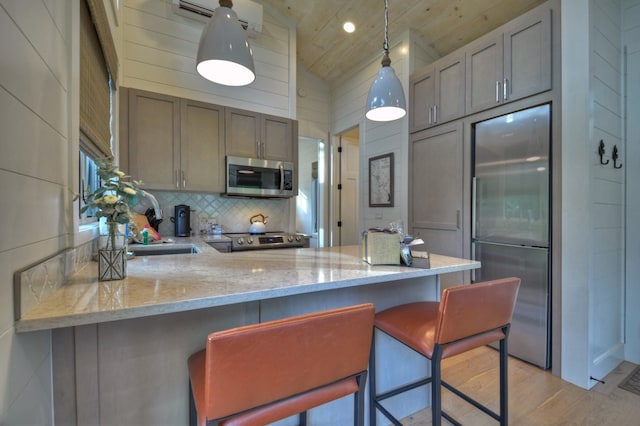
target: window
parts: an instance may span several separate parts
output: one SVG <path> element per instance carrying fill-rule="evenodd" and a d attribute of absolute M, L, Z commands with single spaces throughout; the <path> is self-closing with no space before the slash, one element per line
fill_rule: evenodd
<path fill-rule="evenodd" d="M 79 211 L 85 204 L 85 194 L 91 193 L 101 185 L 97 172 L 98 168 L 94 160 L 106 156 L 112 156 L 113 135 L 111 131 L 117 73 L 117 58 L 106 14 L 102 0 L 80 0 L 80 7 L 80 118 L 80 134 L 78 164 L 79 173 L 78 177 Z M 95 209 L 90 209 L 79 216 L 79 224 L 88 224 L 96 221 Z"/>
<path fill-rule="evenodd" d="M 101 185 L 100 179 L 97 173 L 98 167 L 92 157 L 82 149 L 79 150 L 79 177 L 78 181 L 80 186 L 79 191 L 79 211 L 85 204 L 85 194 L 90 194 Z M 80 224 L 87 224 L 96 221 L 95 214 L 95 209 L 91 208 L 83 213 L 79 213 L 80 219 Z"/>

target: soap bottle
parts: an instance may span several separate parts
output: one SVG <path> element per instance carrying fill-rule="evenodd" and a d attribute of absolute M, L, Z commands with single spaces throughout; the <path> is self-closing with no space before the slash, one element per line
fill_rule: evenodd
<path fill-rule="evenodd" d="M 148 245 L 148 241 L 149 227 L 148 225 L 145 225 L 144 229 L 141 231 L 142 237 L 142 241 L 143 245 Z"/>

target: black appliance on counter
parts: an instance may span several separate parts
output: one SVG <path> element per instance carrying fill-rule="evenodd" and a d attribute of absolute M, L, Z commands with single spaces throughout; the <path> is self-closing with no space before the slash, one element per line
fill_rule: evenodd
<path fill-rule="evenodd" d="M 286 248 L 302 248 L 309 247 L 309 237 L 301 234 L 278 232 L 268 232 L 261 234 L 237 233 L 225 233 L 224 235 L 231 239 L 231 251 L 257 250 Z"/>
<path fill-rule="evenodd" d="M 174 215 L 171 220 L 174 224 L 174 235 L 177 237 L 189 237 L 191 229 L 190 222 L 190 206 L 182 204 L 180 205 L 176 205 Z"/>

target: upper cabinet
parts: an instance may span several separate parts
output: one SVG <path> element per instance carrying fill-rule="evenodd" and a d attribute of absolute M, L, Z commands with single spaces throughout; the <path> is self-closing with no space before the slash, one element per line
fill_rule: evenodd
<path fill-rule="evenodd" d="M 190 100 L 182 99 L 181 104 L 180 176 L 182 181 L 180 185 L 182 189 L 191 191 L 212 192 L 220 193 L 225 191 L 224 108 L 219 106 Z"/>
<path fill-rule="evenodd" d="M 499 30 L 477 40 L 466 47 L 466 114 L 470 114 L 551 89 L 551 11 L 549 7 L 541 7 L 508 23 Z"/>
<path fill-rule="evenodd" d="M 179 177 L 176 173 L 179 169 L 180 110 L 180 98 L 137 90 L 130 89 L 128 99 L 128 138 L 121 138 L 121 142 L 127 140 L 129 148 L 125 150 L 121 145 L 121 152 L 128 153 L 128 172 L 133 179 L 142 181 L 145 189 L 154 189 L 175 190 Z"/>
<path fill-rule="evenodd" d="M 465 101 L 464 78 L 465 72 L 465 58 L 464 53 L 460 52 L 448 56 L 426 67 L 411 78 L 410 87 L 410 132 L 415 132 L 462 117 L 464 113 Z"/>
<path fill-rule="evenodd" d="M 412 75 L 409 88 L 409 131 L 413 133 L 509 102 L 550 90 L 552 85 L 551 76 L 551 7 L 548 5 L 539 7 L 471 43 L 462 49 L 441 58 Z"/>
<path fill-rule="evenodd" d="M 226 129 L 225 135 L 226 143 L 226 154 L 236 156 L 295 162 L 296 128 L 294 121 L 286 118 L 257 113 L 240 109 L 226 108 Z"/>
<path fill-rule="evenodd" d="M 128 104 L 123 106 L 128 112 L 128 127 L 121 123 L 125 137 L 121 137 L 121 151 L 128 160 L 128 172 L 134 179 L 142 181 L 145 189 L 168 190 L 183 190 L 220 193 L 224 191 L 224 107 L 129 88 Z"/>

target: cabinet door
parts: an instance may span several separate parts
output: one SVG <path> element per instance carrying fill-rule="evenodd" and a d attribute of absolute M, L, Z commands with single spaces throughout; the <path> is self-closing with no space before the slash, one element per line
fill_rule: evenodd
<path fill-rule="evenodd" d="M 435 102 L 435 81 L 433 67 L 429 67 L 412 77 L 410 84 L 410 89 L 409 120 L 410 132 L 413 133 L 425 129 L 433 124 L 433 119 L 432 115 Z"/>
<path fill-rule="evenodd" d="M 181 103 L 181 170 L 180 174 L 181 188 L 190 191 L 215 192 L 219 193 L 224 192 L 224 170 L 225 166 L 224 157 L 224 107 L 183 99 Z"/>
<path fill-rule="evenodd" d="M 457 240 L 461 255 L 462 243 L 461 220 L 463 196 L 463 150 L 462 123 L 454 123 L 449 125 L 444 125 L 419 135 L 412 139 L 411 148 L 411 171 L 410 176 L 411 190 L 411 227 L 439 230 L 448 232 Z"/>
<path fill-rule="evenodd" d="M 463 124 L 459 121 L 431 129 L 419 134 L 412 135 L 410 159 L 409 217 L 410 223 L 410 231 L 414 237 L 424 239 L 425 245 L 416 249 L 449 256 L 463 257 L 463 230 L 462 219 L 463 197 Z M 463 273 L 447 274 L 442 283 L 443 287 L 462 284 Z"/>
<path fill-rule="evenodd" d="M 179 156 L 180 120 L 180 99 L 174 97 L 131 89 L 129 95 L 129 174 L 136 180 L 142 180 L 145 189 L 176 190 L 178 182 L 177 178 L 180 166 Z"/>
<path fill-rule="evenodd" d="M 255 158 L 260 156 L 260 152 L 259 147 L 261 135 L 260 120 L 260 114 L 248 111 L 230 108 L 226 108 L 225 117 L 225 136 L 226 154 L 230 155 Z"/>
<path fill-rule="evenodd" d="M 471 44 L 465 49 L 466 55 L 466 113 L 469 114 L 494 107 L 502 102 L 503 58 L 503 37 L 501 32 L 500 34 L 487 38 L 483 38 Z"/>
<path fill-rule="evenodd" d="M 522 98 L 551 89 L 551 10 L 546 7 L 534 13 L 529 13 L 507 25 L 504 35 L 504 83 L 507 89 L 505 102 Z"/>
<path fill-rule="evenodd" d="M 464 52 L 450 55 L 443 60 L 437 62 L 435 69 L 435 107 L 433 111 L 433 122 L 436 124 L 441 124 L 464 116 L 465 110 L 465 59 Z"/>
<path fill-rule="evenodd" d="M 266 159 L 293 162 L 293 142 L 292 138 L 293 132 L 292 120 L 280 117 L 271 116 L 267 115 L 263 115 L 262 124 L 262 133 L 260 142 L 261 153 L 260 157 Z"/>

